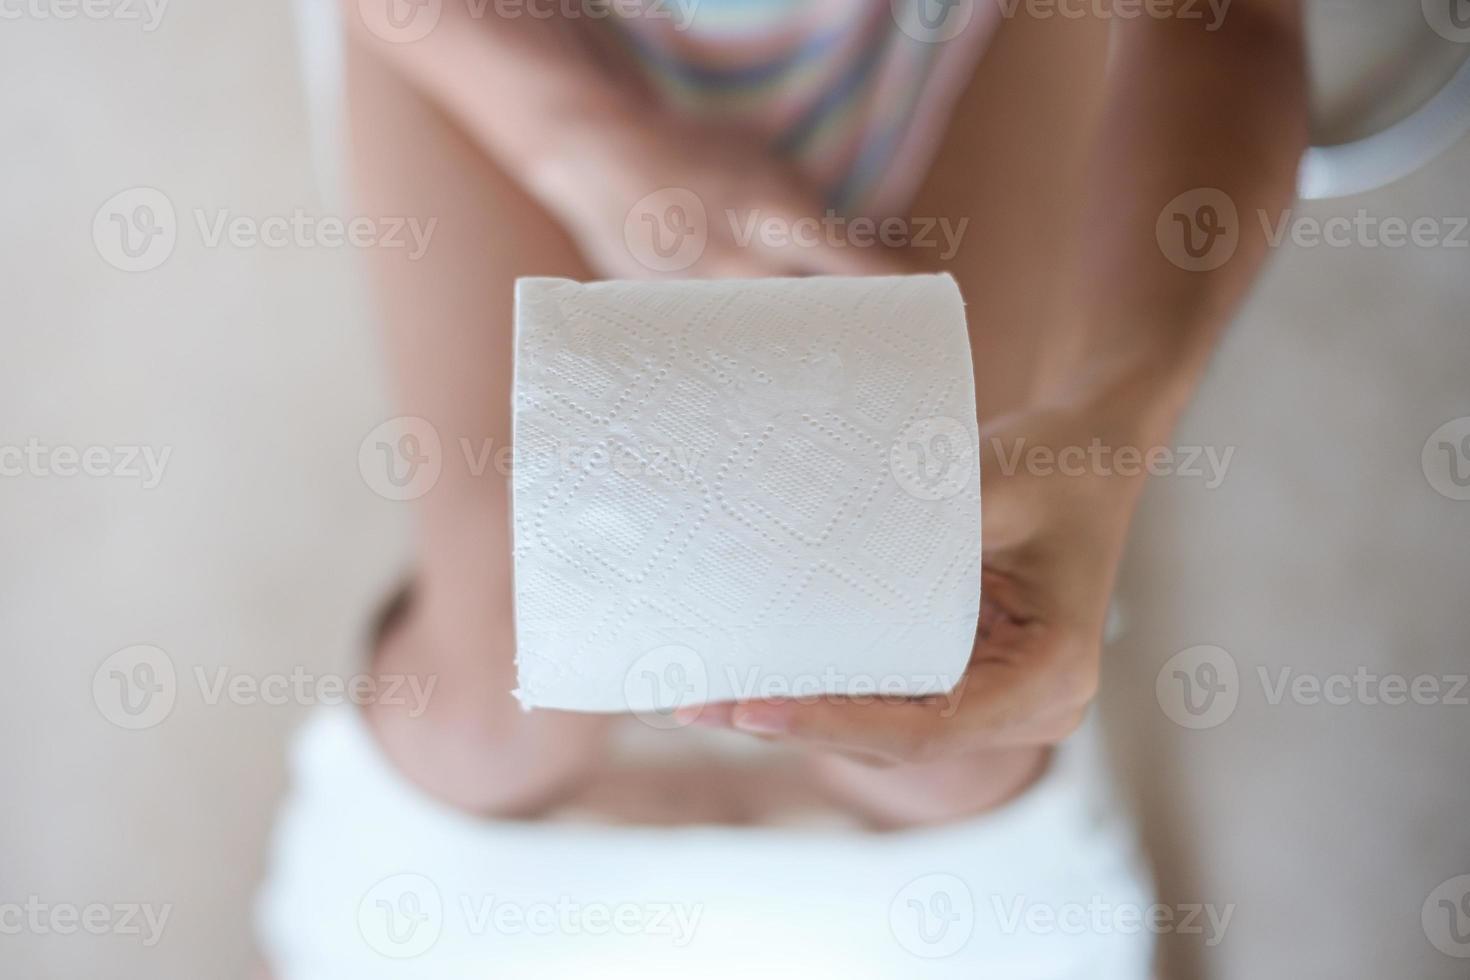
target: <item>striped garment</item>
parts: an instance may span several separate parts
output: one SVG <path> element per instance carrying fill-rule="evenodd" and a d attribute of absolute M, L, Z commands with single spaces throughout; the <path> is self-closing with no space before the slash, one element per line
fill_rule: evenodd
<path fill-rule="evenodd" d="M 615 37 L 642 79 L 663 103 L 683 113 L 743 126 L 769 137 L 774 151 L 794 161 L 799 171 L 824 192 L 826 206 L 842 214 L 880 217 L 903 212 L 932 160 L 954 102 L 999 18 L 999 7 L 988 0 L 639 0 L 640 6 L 610 2 Z"/>

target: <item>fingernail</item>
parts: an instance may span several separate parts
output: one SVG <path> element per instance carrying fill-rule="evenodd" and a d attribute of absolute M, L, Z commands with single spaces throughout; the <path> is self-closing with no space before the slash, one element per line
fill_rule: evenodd
<path fill-rule="evenodd" d="M 790 712 L 786 707 L 772 705 L 747 705 L 736 708 L 731 722 L 734 727 L 743 731 L 759 734 L 778 734 L 786 732 L 789 728 Z"/>

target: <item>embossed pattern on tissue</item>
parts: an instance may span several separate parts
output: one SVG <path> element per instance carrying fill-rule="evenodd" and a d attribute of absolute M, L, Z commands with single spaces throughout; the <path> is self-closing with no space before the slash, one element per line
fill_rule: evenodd
<path fill-rule="evenodd" d="M 904 426 L 936 415 L 965 421 L 974 448 L 974 396 L 957 290 L 936 288 L 937 276 L 857 279 L 577 284 L 558 280 L 523 281 L 518 293 L 515 410 L 514 546 L 521 696 L 529 703 L 616 711 L 620 705 L 596 703 L 599 691 L 621 691 L 622 671 L 651 649 L 676 642 L 695 650 L 708 664 L 803 663 L 814 637 L 847 636 L 853 663 L 892 657 L 894 644 L 961 644 L 973 631 L 979 592 L 979 478 L 945 499 L 925 500 L 903 490 L 890 471 L 890 451 Z M 602 469 L 523 465 L 523 460 L 581 444 L 607 447 L 624 465 Z M 690 460 L 688 472 L 662 460 Z"/>

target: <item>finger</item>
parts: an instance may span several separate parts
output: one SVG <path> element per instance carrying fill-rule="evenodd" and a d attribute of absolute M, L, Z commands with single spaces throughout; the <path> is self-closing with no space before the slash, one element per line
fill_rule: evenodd
<path fill-rule="evenodd" d="M 938 705 L 919 700 L 897 701 L 873 701 L 835 698 L 812 703 L 800 703 L 792 701 L 761 701 L 741 703 L 733 710 L 731 724 L 735 729 L 756 735 L 781 737 L 862 757 L 871 756 L 887 761 L 912 761 L 924 755 L 938 727 L 941 712 Z"/>
<path fill-rule="evenodd" d="M 1073 730 L 1096 691 L 1097 657 L 1088 655 L 1086 645 L 1073 639 L 1031 642 L 1005 649 L 1001 655 L 986 657 L 983 647 L 959 686 L 948 694 L 922 699 L 827 699 L 809 704 L 790 701 L 763 701 L 738 704 L 731 713 L 731 727 L 752 733 L 780 736 L 819 746 L 874 754 L 893 761 L 918 762 L 960 751 L 1054 744 Z M 1040 635 L 1049 631 L 1045 627 L 1008 624 L 996 630 L 1032 630 Z M 1002 636 L 1002 642 L 1015 643 L 1014 636 Z"/>
<path fill-rule="evenodd" d="M 802 274 L 814 275 L 868 276 L 901 274 L 910 271 L 899 251 L 887 247 L 871 236 L 857 239 L 848 231 L 850 225 L 833 212 L 814 213 L 804 198 L 787 196 L 769 199 L 760 212 L 763 221 L 746 242 L 746 248 L 766 259 Z M 768 227 L 781 233 L 773 236 L 763 233 Z"/>

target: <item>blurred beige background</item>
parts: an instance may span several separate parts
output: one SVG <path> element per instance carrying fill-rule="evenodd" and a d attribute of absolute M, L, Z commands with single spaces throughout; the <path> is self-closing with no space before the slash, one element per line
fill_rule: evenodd
<path fill-rule="evenodd" d="M 23 18 L 0 23 L 4 356 L 0 356 L 0 446 L 145 446 L 170 452 L 162 480 L 29 474 L 0 477 L 1 781 L 0 903 L 171 905 L 163 936 L 0 934 L 0 974 L 25 978 L 240 977 L 251 969 L 250 902 L 283 773 L 282 748 L 304 707 L 205 701 L 193 673 L 350 672 L 362 617 L 402 567 L 408 514 L 371 493 L 357 471 L 358 442 L 389 414 L 373 321 L 346 249 L 204 247 L 189 215 L 198 209 L 250 216 L 331 212 L 313 188 L 289 13 L 282 5 L 175 3 L 151 32 L 137 21 Z M 1154 481 L 1138 524 L 1121 591 L 1123 633 L 1108 654 L 1103 703 L 1122 778 L 1137 803 L 1167 901 L 1236 906 L 1223 943 L 1207 949 L 1197 935 L 1165 938 L 1169 977 L 1466 977 L 1470 964 L 1433 946 L 1420 913 L 1436 886 L 1470 870 L 1470 706 L 1274 703 L 1258 674 L 1452 676 L 1470 671 L 1470 505 L 1435 491 L 1420 452 L 1439 425 L 1470 413 L 1470 248 L 1285 246 L 1226 343 L 1177 443 L 1235 449 L 1220 487 L 1184 475 Z M 1371 19 L 1372 3 L 1338 0 L 1313 9 L 1323 84 L 1322 129 L 1341 135 L 1424 95 L 1392 68 L 1400 39 L 1438 67 L 1460 53 L 1427 33 L 1415 3 Z M 182 216 L 177 249 L 161 268 L 132 274 L 110 267 L 92 244 L 93 213 L 115 193 L 139 185 L 163 190 Z M 177 705 L 161 724 L 134 732 L 115 726 L 93 700 L 93 675 L 112 653 L 138 643 L 162 647 L 179 671 Z M 1470 142 L 1425 171 L 1380 193 L 1302 208 L 1300 214 L 1451 218 L 1470 214 Z M 1156 677 L 1174 654 L 1205 643 L 1223 648 L 1237 667 L 1233 713 L 1198 731 L 1173 723 L 1156 695 Z"/>

